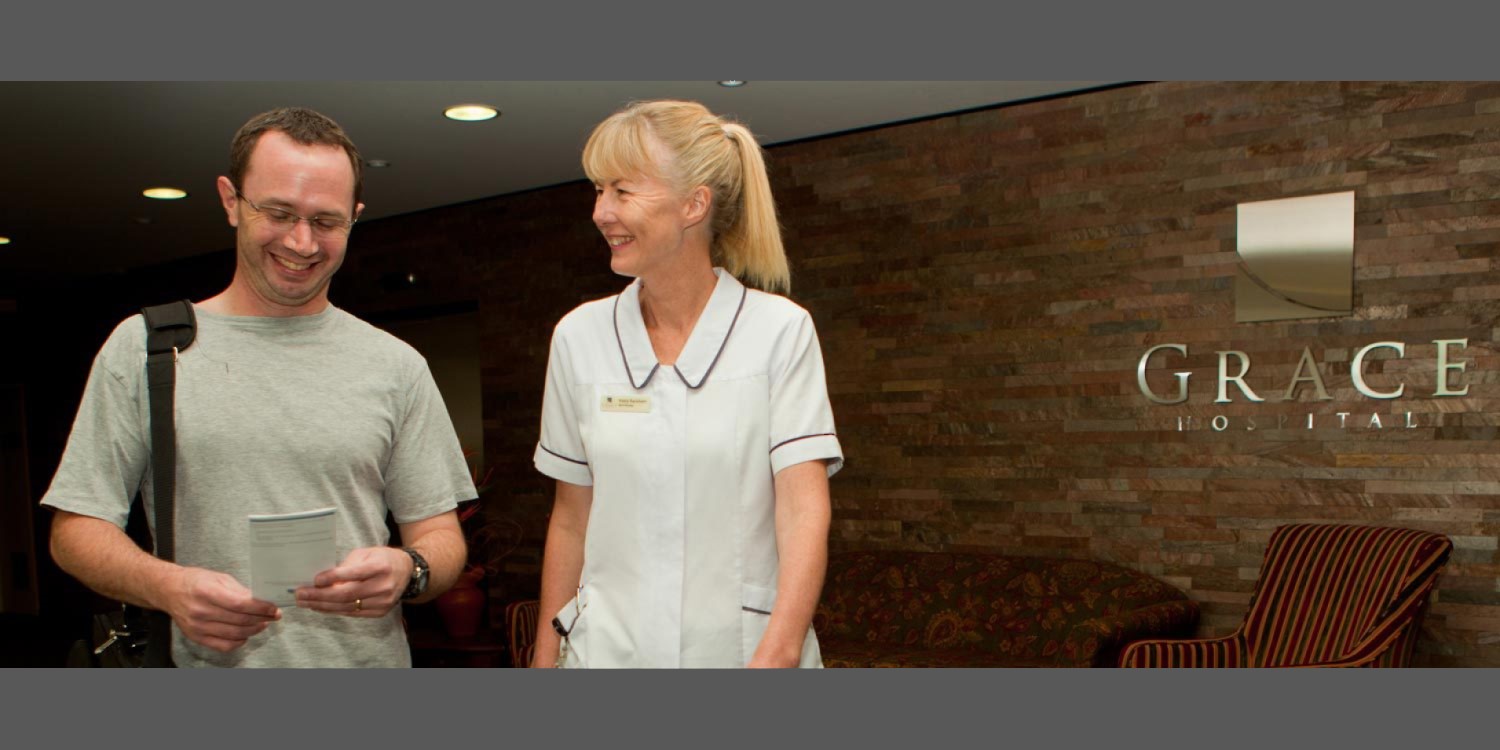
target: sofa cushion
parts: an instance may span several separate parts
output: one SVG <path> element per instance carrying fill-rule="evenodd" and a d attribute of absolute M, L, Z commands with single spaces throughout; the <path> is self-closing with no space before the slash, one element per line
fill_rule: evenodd
<path fill-rule="evenodd" d="M 863 643 L 830 640 L 821 642 L 824 666 L 834 668 L 905 668 L 916 667 L 939 668 L 1020 667 L 1044 667 L 1057 666 L 1055 659 L 1032 659 L 965 649 L 942 648 L 926 649 L 905 649 L 881 643 Z"/>
<path fill-rule="evenodd" d="M 1083 560 L 977 554 L 882 551 L 833 554 L 815 624 L 822 641 L 825 665 L 852 661 L 872 667 L 876 662 L 910 663 L 920 658 L 966 666 L 1009 665 L 1089 666 L 1108 645 L 1089 625 L 1163 602 L 1183 602 L 1174 616 L 1162 620 L 1176 630 L 1162 635 L 1189 635 L 1197 622 L 1197 609 L 1181 592 L 1149 576 L 1112 564 Z"/>

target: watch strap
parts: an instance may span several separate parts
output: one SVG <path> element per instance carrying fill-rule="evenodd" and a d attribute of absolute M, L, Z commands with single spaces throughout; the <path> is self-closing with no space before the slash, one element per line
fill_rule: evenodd
<path fill-rule="evenodd" d="M 424 557 L 413 548 L 403 547 L 402 550 L 410 556 L 413 562 L 413 572 L 407 587 L 401 596 L 403 600 L 417 597 L 424 593 L 428 584 L 430 567 Z"/>

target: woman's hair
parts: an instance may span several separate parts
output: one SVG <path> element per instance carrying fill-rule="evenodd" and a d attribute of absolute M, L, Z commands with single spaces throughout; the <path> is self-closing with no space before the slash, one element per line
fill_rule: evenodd
<path fill-rule="evenodd" d="M 722 119 L 697 102 L 663 100 L 632 103 L 603 121 L 594 130 L 583 152 L 583 165 L 587 176 L 598 185 L 639 174 L 651 174 L 662 178 L 683 195 L 699 185 L 707 186 L 712 194 L 710 225 L 713 237 L 711 251 L 714 261 L 752 286 L 774 292 L 787 292 L 790 284 L 789 271 L 762 152 L 750 131 L 738 122 Z M 666 148 L 667 163 L 658 165 L 651 147 L 651 136 Z"/>

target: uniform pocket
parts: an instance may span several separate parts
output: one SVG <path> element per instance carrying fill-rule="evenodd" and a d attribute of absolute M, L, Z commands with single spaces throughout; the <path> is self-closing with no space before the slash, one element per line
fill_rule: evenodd
<path fill-rule="evenodd" d="M 746 584 L 742 584 L 742 606 L 741 610 L 743 663 L 747 665 L 758 647 L 767 629 L 777 596 L 776 589 Z M 822 667 L 820 648 L 814 632 L 809 628 L 801 653 L 800 666 L 805 668 L 810 667 Z"/>
<path fill-rule="evenodd" d="M 777 593 L 775 589 L 748 584 L 743 584 L 741 598 L 742 655 L 741 664 L 746 666 L 754 655 L 767 628 L 774 605 Z"/>
<path fill-rule="evenodd" d="M 776 589 L 747 584 L 742 584 L 742 610 L 747 612 L 768 615 L 772 612 L 777 594 Z"/>
<path fill-rule="evenodd" d="M 580 668 L 588 665 L 585 657 L 586 627 L 588 619 L 586 615 L 587 603 L 581 591 L 578 595 L 568 601 L 554 617 L 552 628 L 556 630 L 559 625 L 568 633 L 564 638 L 564 652 L 561 666 L 565 668 Z"/>

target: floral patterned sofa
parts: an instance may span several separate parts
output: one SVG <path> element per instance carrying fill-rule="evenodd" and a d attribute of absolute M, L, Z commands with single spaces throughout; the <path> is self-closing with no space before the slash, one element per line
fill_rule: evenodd
<path fill-rule="evenodd" d="M 1183 638 L 1193 636 L 1199 617 L 1198 607 L 1181 592 L 1149 576 L 1116 565 L 1084 560 L 973 554 L 884 551 L 831 554 L 823 594 L 814 621 L 826 667 L 1115 667 L 1124 644 L 1143 638 Z"/>

